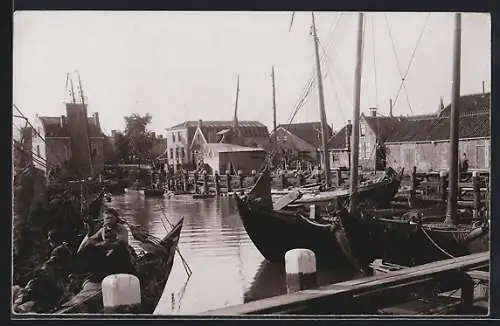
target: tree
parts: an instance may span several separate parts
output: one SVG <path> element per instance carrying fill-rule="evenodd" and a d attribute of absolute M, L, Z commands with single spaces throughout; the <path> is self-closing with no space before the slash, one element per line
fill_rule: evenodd
<path fill-rule="evenodd" d="M 152 133 L 147 130 L 147 125 L 151 123 L 152 117 L 148 112 L 143 116 L 135 113 L 130 116 L 124 118 L 126 125 L 125 132 L 125 136 L 128 141 L 129 154 L 141 159 L 148 158 L 150 149 L 153 147 L 153 138 Z"/>
<path fill-rule="evenodd" d="M 120 132 L 116 132 L 114 142 L 116 152 L 118 160 L 119 161 L 129 162 L 130 157 L 131 153 L 129 145 L 129 140 L 127 136 Z"/>

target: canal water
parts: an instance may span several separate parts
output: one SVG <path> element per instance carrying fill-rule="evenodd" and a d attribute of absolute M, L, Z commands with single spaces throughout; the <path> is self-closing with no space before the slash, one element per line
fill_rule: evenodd
<path fill-rule="evenodd" d="M 119 196 L 114 196 L 110 205 L 116 208 L 127 221 L 147 226 L 150 232 L 161 239 L 170 229 L 170 223 L 174 224 L 183 216 L 184 221 L 179 244 L 180 252 L 191 268 L 193 274 L 189 277 L 177 252 L 173 268 L 155 313 L 162 315 L 185 314 L 194 314 L 210 310 L 234 305 L 286 293 L 285 273 L 284 266 L 279 266 L 268 263 L 252 243 L 241 222 L 234 199 L 229 197 L 200 200 L 193 200 L 188 194 L 169 198 L 146 198 L 139 192 L 131 191 Z M 327 270 L 318 270 L 318 276 L 320 285 L 351 279 L 353 275 L 351 271 Z M 132 238 L 131 245 L 135 246 Z"/>

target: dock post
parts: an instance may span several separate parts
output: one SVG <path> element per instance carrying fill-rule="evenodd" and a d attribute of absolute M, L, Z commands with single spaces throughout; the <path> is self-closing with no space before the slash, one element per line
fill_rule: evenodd
<path fill-rule="evenodd" d="M 208 195 L 209 191 L 208 190 L 208 175 L 206 171 L 203 171 L 202 175 L 203 181 L 203 194 Z"/>
<path fill-rule="evenodd" d="M 251 172 L 252 180 L 252 185 L 254 185 L 256 183 L 257 179 L 257 177 L 256 170 L 252 170 Z"/>
<path fill-rule="evenodd" d="M 230 195 L 228 194 L 232 191 L 231 186 L 231 175 L 229 170 L 227 170 L 226 173 L 227 192 L 228 197 Z"/>
<path fill-rule="evenodd" d="M 480 196 L 479 173 L 478 171 L 477 171 L 473 171 L 472 173 L 473 193 L 473 200 L 474 204 L 473 215 L 475 219 L 478 219 L 480 214 L 480 207 L 481 203 Z"/>
<path fill-rule="evenodd" d="M 287 183 L 286 172 L 284 172 L 281 174 L 281 178 L 282 188 L 285 189 L 287 188 Z"/>
<path fill-rule="evenodd" d="M 303 186 L 305 182 L 305 179 L 303 174 L 300 170 L 297 174 L 298 179 L 299 183 L 299 186 Z"/>
<path fill-rule="evenodd" d="M 140 312 L 141 298 L 140 281 L 136 276 L 128 274 L 113 274 L 104 278 L 101 284 L 102 288 L 102 295 L 105 314 L 115 314 L 138 313 Z"/>
<path fill-rule="evenodd" d="M 188 173 L 185 171 L 184 170 L 183 175 L 184 193 L 188 193 L 189 177 Z"/>
<path fill-rule="evenodd" d="M 313 288 L 317 286 L 316 261 L 315 255 L 313 251 L 308 249 L 302 249 L 293 249 L 286 252 L 285 257 L 286 282 L 287 286 L 287 292 L 290 293 Z"/>
<path fill-rule="evenodd" d="M 440 198 L 442 203 L 446 203 L 447 195 L 447 191 L 446 187 L 447 183 L 446 180 L 447 172 L 445 171 L 440 171 L 439 178 L 439 182 Z"/>
<path fill-rule="evenodd" d="M 416 166 L 414 166 L 412 170 L 412 172 L 410 178 L 411 185 L 410 186 L 410 195 L 409 200 L 412 205 L 415 201 L 416 193 L 416 186 L 417 182 L 416 177 Z"/>
<path fill-rule="evenodd" d="M 338 168 L 337 167 L 336 172 L 337 186 L 341 186 L 343 181 L 342 179 L 342 175 L 341 170 L 342 169 Z"/>
<path fill-rule="evenodd" d="M 474 300 L 474 282 L 472 278 L 468 275 L 464 273 L 462 277 L 461 294 L 461 313 L 464 314 L 471 314 L 472 312 Z"/>
<path fill-rule="evenodd" d="M 215 195 L 218 196 L 220 195 L 220 187 L 219 183 L 220 181 L 220 177 L 217 171 L 215 171 L 214 174 L 214 181 Z"/>
<path fill-rule="evenodd" d="M 317 205 L 314 204 L 310 205 L 309 218 L 313 220 L 317 219 L 316 218 L 316 206 Z"/>
<path fill-rule="evenodd" d="M 193 172 L 194 183 L 193 188 L 195 194 L 199 193 L 198 192 L 198 177 L 196 172 Z"/>
<path fill-rule="evenodd" d="M 239 187 L 241 192 L 243 193 L 243 183 L 244 179 L 243 174 L 241 170 L 238 170 L 238 181 Z"/>

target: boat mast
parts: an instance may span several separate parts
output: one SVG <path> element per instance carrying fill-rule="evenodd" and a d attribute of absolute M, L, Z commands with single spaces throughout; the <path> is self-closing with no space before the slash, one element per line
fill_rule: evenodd
<path fill-rule="evenodd" d="M 323 89 L 321 68 L 320 63 L 318 45 L 318 39 L 316 30 L 314 13 L 312 11 L 312 33 L 314 41 L 316 62 L 317 78 L 319 100 L 321 123 L 322 144 L 323 154 L 324 152 L 323 159 L 324 164 L 323 165 L 326 185 L 326 189 L 329 189 L 331 185 L 330 174 L 330 169 L 329 154 L 327 149 L 328 137 L 328 125 L 326 119 L 326 115 L 324 105 L 324 98 Z"/>
<path fill-rule="evenodd" d="M 84 116 L 86 125 L 88 141 L 88 145 L 90 174 L 92 176 L 94 175 L 92 158 L 92 154 L 90 140 L 90 136 L 88 124 L 88 117 L 87 110 L 84 97 L 80 74 L 78 72 L 78 75 L 79 89 L 82 103 L 84 112 Z"/>
<path fill-rule="evenodd" d="M 453 51 L 452 93 L 450 119 L 450 138 L 449 161 L 449 177 L 448 194 L 446 218 L 445 222 L 451 224 L 455 224 L 459 222 L 459 218 L 457 214 L 457 196 L 458 180 L 459 176 L 458 171 L 459 158 L 458 160 L 459 141 L 458 137 L 459 123 L 459 108 L 460 86 L 461 39 L 461 14 L 456 12 L 455 17 L 454 46 Z"/>
<path fill-rule="evenodd" d="M 275 81 L 274 66 L 272 66 L 272 72 L 271 77 L 272 77 L 273 103 L 273 141 L 276 146 L 277 144 L 277 137 L 276 130 L 277 126 L 276 121 L 276 111 L 275 92 Z"/>
<path fill-rule="evenodd" d="M 234 136 L 233 142 L 238 139 L 239 141 L 239 124 L 237 116 L 238 103 L 240 87 L 239 89 L 239 76 L 238 74 L 237 79 L 236 95 L 235 104 L 234 114 L 233 123 L 233 130 Z"/>
<path fill-rule="evenodd" d="M 359 130 L 360 102 L 361 82 L 363 38 L 363 22 L 364 18 L 363 13 L 359 13 L 358 24 L 357 56 L 357 59 L 355 73 L 354 100 L 354 108 L 352 129 L 351 154 L 350 179 L 350 195 L 351 199 L 350 204 L 350 212 L 352 213 L 356 210 L 357 202 L 358 177 L 359 153 Z"/>

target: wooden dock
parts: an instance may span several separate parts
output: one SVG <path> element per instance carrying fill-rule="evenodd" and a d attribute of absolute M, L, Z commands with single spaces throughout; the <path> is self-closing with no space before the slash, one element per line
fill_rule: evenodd
<path fill-rule="evenodd" d="M 204 312 L 203 315 L 280 314 L 375 314 L 380 313 L 380 309 L 397 306 L 411 301 L 410 293 L 423 287 L 434 288 L 439 287 L 441 292 L 461 289 L 460 298 L 450 305 L 461 314 L 471 314 L 474 303 L 474 278 L 489 279 L 484 272 L 467 273 L 470 271 L 489 267 L 489 251 L 435 262 L 427 264 L 395 271 L 382 275 L 373 276 L 334 284 L 314 289 L 306 290 L 247 303 L 225 308 Z"/>

